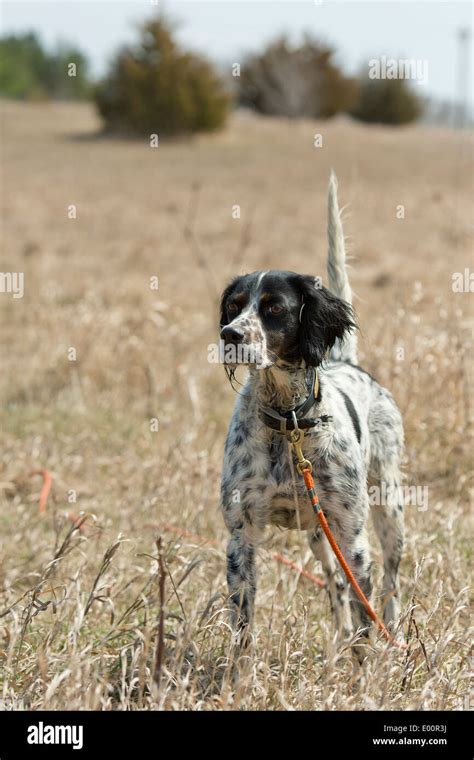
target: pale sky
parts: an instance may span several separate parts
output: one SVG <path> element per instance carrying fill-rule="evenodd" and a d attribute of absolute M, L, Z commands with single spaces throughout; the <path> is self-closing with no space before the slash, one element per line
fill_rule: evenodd
<path fill-rule="evenodd" d="M 306 30 L 334 45 L 338 53 L 337 59 L 348 73 L 354 73 L 370 59 L 381 55 L 427 61 L 428 69 L 428 83 L 415 85 L 425 94 L 444 100 L 455 100 L 458 92 L 459 62 L 457 54 L 457 35 L 460 28 L 472 28 L 472 2 L 439 2 L 435 0 L 387 2 L 383 0 L 371 2 L 328 0 L 307 0 L 300 2 L 293 0 L 210 0 L 158 0 L 159 5 L 181 24 L 177 36 L 190 48 L 203 52 L 219 64 L 240 62 L 245 52 L 259 50 L 263 44 L 284 32 L 296 40 Z M 74 42 L 86 53 L 95 76 L 103 74 L 115 50 L 122 44 L 136 40 L 138 24 L 155 13 L 157 7 L 152 0 L 135 0 L 131 3 L 112 0 L 59 0 L 55 2 L 40 0 L 8 0 L 1 5 L 1 33 L 36 30 L 45 43 L 52 44 L 61 39 Z M 472 37 L 468 81 L 472 84 Z"/>

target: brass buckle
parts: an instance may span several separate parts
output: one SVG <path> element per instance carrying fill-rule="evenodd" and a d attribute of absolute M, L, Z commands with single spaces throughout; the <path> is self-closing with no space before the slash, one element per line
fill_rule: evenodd
<path fill-rule="evenodd" d="M 302 475 L 304 470 L 309 470 L 310 474 L 312 471 L 312 463 L 304 457 L 302 449 L 304 438 L 304 431 L 298 427 L 297 420 L 295 413 L 293 412 L 293 416 L 294 430 L 288 432 L 287 436 L 290 443 L 293 447 L 295 451 L 297 459 L 297 471 Z"/>

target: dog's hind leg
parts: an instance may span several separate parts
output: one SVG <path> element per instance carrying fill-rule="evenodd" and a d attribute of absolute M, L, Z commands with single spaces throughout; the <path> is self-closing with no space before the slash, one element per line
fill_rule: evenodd
<path fill-rule="evenodd" d="M 399 597 L 400 593 L 399 582 L 399 566 L 403 550 L 404 536 L 404 516 L 403 512 L 404 504 L 398 467 L 396 464 L 382 466 L 378 486 L 375 492 L 379 498 L 374 499 L 371 505 L 371 511 L 374 527 L 382 548 L 384 569 L 382 593 L 384 608 L 384 622 L 387 627 L 392 627 L 397 623 L 400 612 Z"/>
<path fill-rule="evenodd" d="M 329 544 L 321 529 L 307 531 L 309 545 L 316 559 L 321 561 L 326 581 L 327 590 L 333 615 L 339 635 L 348 638 L 352 635 L 353 629 L 349 598 L 349 590 L 347 581 Z"/>
<path fill-rule="evenodd" d="M 397 623 L 400 611 L 399 598 L 399 566 L 403 550 L 404 536 L 404 502 L 400 471 L 400 463 L 403 447 L 403 430 L 401 416 L 389 393 L 383 390 L 369 418 L 369 425 L 371 429 L 371 455 L 369 471 L 370 482 L 369 499 L 374 527 L 382 548 L 384 569 L 383 589 L 384 611 L 384 621 L 387 627 L 392 627 Z"/>

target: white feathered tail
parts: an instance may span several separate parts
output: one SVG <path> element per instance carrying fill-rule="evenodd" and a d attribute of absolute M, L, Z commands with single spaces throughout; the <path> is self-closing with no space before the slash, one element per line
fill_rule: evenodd
<path fill-rule="evenodd" d="M 332 170 L 330 177 L 328 192 L 328 253 L 327 266 L 329 289 L 335 295 L 352 305 L 352 292 L 349 281 L 346 265 L 346 256 L 343 229 L 337 194 L 337 177 Z M 346 336 L 344 341 L 337 341 L 331 352 L 331 358 L 357 364 L 357 336 L 354 332 Z"/>

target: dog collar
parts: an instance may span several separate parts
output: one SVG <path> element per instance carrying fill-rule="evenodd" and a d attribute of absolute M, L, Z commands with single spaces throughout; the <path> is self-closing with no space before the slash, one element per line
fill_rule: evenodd
<path fill-rule="evenodd" d="M 300 428 L 304 430 L 314 427 L 319 423 L 320 418 L 309 418 L 305 416 L 320 397 L 320 392 L 318 376 L 315 368 L 312 367 L 307 370 L 306 378 L 307 394 L 306 400 L 296 406 L 291 410 L 284 412 L 277 410 L 267 406 L 259 406 L 259 416 L 266 426 L 276 431 L 281 434 L 285 434 L 290 431 Z"/>

